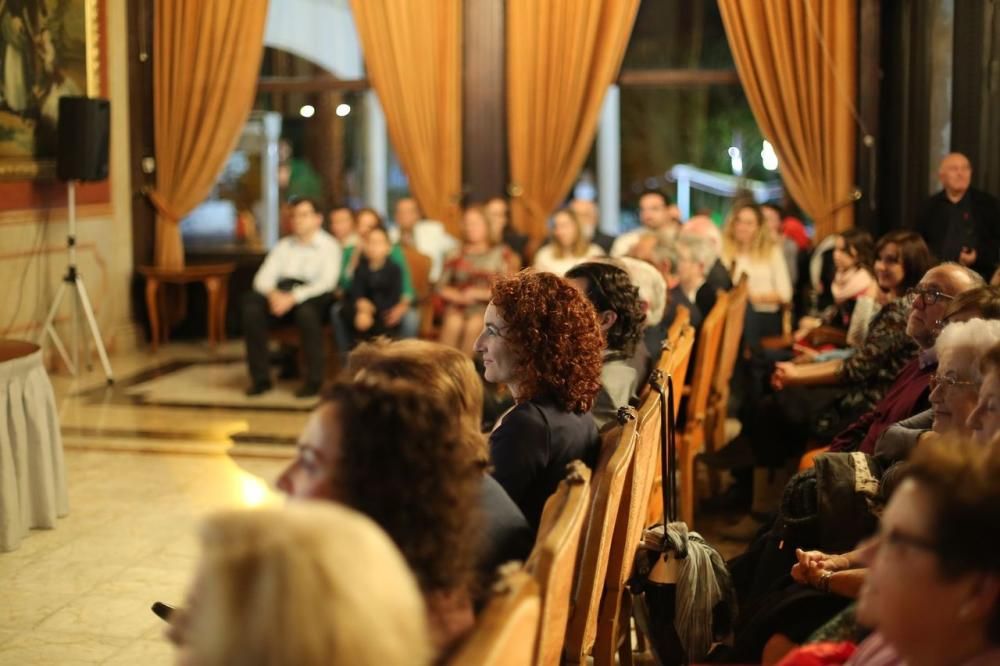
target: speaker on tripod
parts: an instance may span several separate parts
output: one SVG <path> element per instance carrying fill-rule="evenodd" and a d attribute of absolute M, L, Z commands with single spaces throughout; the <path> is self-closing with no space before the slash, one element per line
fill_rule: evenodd
<path fill-rule="evenodd" d="M 76 265 L 76 231 L 75 186 L 78 181 L 98 181 L 107 179 L 110 123 L 110 103 L 106 99 L 66 96 L 59 98 L 57 162 L 57 176 L 67 183 L 68 205 L 68 234 L 67 238 L 68 258 L 67 272 L 56 293 L 40 335 L 39 344 L 43 344 L 47 335 L 51 338 L 63 360 L 75 377 L 78 366 L 77 323 L 81 314 L 85 317 L 109 385 L 113 382 L 113 373 L 85 285 Z M 67 289 L 75 291 L 73 323 L 73 341 L 74 361 L 69 355 L 53 324 Z"/>

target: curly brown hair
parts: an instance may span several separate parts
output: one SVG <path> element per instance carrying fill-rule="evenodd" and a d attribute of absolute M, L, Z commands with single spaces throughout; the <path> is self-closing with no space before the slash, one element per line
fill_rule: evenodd
<path fill-rule="evenodd" d="M 483 473 L 475 452 L 465 440 L 458 414 L 438 394 L 429 392 L 414 382 L 374 376 L 334 383 L 323 396 L 337 408 L 333 416 L 341 433 L 340 454 L 336 474 L 337 494 L 347 505 L 369 516 L 380 525 L 399 547 L 425 593 L 463 588 L 471 583 L 478 548 L 477 535 L 479 495 Z"/>
<path fill-rule="evenodd" d="M 570 269 L 566 274 L 567 278 L 584 279 L 587 283 L 587 290 L 585 294 L 598 312 L 611 311 L 615 313 L 617 319 L 606 333 L 607 349 L 624 352 L 626 356 L 631 357 L 642 338 L 646 316 L 639 295 L 639 289 L 633 284 L 627 271 L 617 266 L 601 262 L 584 262 Z"/>
<path fill-rule="evenodd" d="M 492 301 L 506 324 L 504 337 L 516 359 L 515 371 L 522 399 L 550 398 L 561 410 L 582 413 L 589 411 L 601 386 L 600 380 L 605 342 L 593 305 L 575 288 L 565 280 L 553 274 L 526 269 L 513 276 L 499 280 L 492 287 Z"/>

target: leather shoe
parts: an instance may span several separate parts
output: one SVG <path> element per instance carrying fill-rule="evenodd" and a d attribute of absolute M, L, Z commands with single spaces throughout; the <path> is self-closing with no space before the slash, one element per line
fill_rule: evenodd
<path fill-rule="evenodd" d="M 245 396 L 251 397 L 259 395 L 271 390 L 273 388 L 273 384 L 269 381 L 263 382 L 254 382 L 245 392 Z"/>

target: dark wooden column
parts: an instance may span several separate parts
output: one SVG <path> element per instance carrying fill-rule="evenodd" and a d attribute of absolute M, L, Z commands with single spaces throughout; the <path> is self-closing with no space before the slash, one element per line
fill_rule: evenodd
<path fill-rule="evenodd" d="M 951 149 L 967 155 L 973 166 L 973 186 L 995 194 L 1000 194 L 1000 106 L 1000 88 L 997 84 L 1000 60 L 997 55 L 997 45 L 1000 41 L 1000 18 L 994 3 L 983 0 L 964 0 L 955 3 L 954 32 Z"/>
<path fill-rule="evenodd" d="M 507 181 L 505 55 L 505 3 L 501 0 L 463 0 L 463 185 L 466 198 L 479 201 L 504 193 Z"/>
<path fill-rule="evenodd" d="M 142 187 L 152 187 L 155 183 L 155 178 L 151 170 L 154 164 L 153 93 L 153 62 L 152 57 L 154 0 L 127 0 L 128 46 L 129 119 L 130 131 L 130 165 L 131 185 L 133 256 L 135 266 L 152 264 L 155 238 L 155 210 L 142 193 Z"/>
<path fill-rule="evenodd" d="M 859 128 L 856 143 L 856 157 L 855 182 L 863 196 L 855 205 L 855 226 L 869 230 L 872 234 L 879 235 L 877 208 L 878 204 L 877 147 L 879 132 L 879 92 L 881 84 L 880 53 L 880 21 L 881 13 L 879 0 L 858 0 L 857 47 L 857 110 L 867 133 Z"/>

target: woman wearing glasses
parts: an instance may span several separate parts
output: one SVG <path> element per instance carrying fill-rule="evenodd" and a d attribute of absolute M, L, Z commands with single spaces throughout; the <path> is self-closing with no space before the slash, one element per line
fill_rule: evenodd
<path fill-rule="evenodd" d="M 533 529 L 537 530 L 544 503 L 565 475 L 566 465 L 577 458 L 592 466 L 597 456 L 599 444 L 597 429 L 589 412 L 600 389 L 604 339 L 595 309 L 582 294 L 565 280 L 554 275 L 527 270 L 495 283 L 484 317 L 484 329 L 475 342 L 475 351 L 482 356 L 486 381 L 506 385 L 516 404 L 499 419 L 490 436 L 490 455 L 494 476 L 522 511 Z"/>

